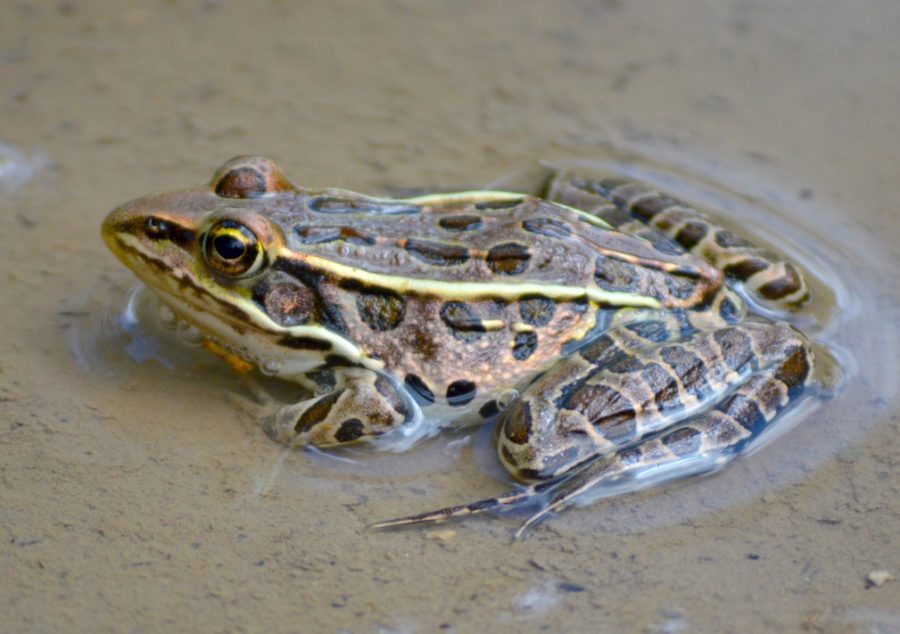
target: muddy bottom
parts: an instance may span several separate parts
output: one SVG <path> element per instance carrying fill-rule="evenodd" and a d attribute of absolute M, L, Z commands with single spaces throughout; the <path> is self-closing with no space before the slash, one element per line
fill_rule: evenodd
<path fill-rule="evenodd" d="M 584 2 L 506 4 L 410 3 L 249 4 L 224 2 L 122 6 L 104 2 L 9 5 L 0 24 L 0 224 L 5 234 L 0 347 L 2 574 L 0 616 L 7 631 L 532 631 L 899 631 L 900 505 L 897 399 L 899 132 L 894 104 L 900 103 L 898 9 L 892 4 L 748 3 L 694 1 L 672 8 Z M 642 178 L 711 209 L 791 255 L 822 282 L 807 328 L 841 363 L 839 387 L 816 408 L 799 412 L 768 442 L 720 473 L 570 510 L 513 543 L 509 540 L 521 517 L 485 516 L 454 524 L 382 534 L 363 530 L 372 521 L 497 494 L 512 484 L 492 455 L 489 429 L 442 433 L 405 451 L 290 452 L 273 443 L 225 396 L 241 387 L 234 374 L 216 360 L 121 319 L 134 280 L 103 247 L 98 228 L 108 209 L 139 194 L 201 185 L 227 157 L 248 152 L 272 156 L 297 184 L 374 192 L 460 189 L 492 182 L 542 161 L 590 161 Z"/>

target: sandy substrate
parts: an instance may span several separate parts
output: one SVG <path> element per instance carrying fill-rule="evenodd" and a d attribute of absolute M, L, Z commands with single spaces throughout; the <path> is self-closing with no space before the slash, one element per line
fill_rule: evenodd
<path fill-rule="evenodd" d="M 630 3 L 622 2 L 440 2 L 205 2 L 3 2 L 0 38 L 0 142 L 22 153 L 0 153 L 0 227 L 3 247 L 0 355 L 0 621 L 7 632 L 112 631 L 379 631 L 900 632 L 900 581 L 866 582 L 872 570 L 900 574 L 900 431 L 896 403 L 896 359 L 900 165 L 900 9 L 895 1 Z M 498 493 L 510 484 L 491 461 L 485 434 L 443 436 L 407 454 L 353 453 L 354 464 L 305 453 L 285 454 L 223 397 L 231 378 L 220 372 L 173 372 L 157 363 L 133 363 L 113 345 L 71 335 L 103 323 L 106 292 L 119 294 L 130 278 L 100 243 L 99 223 L 113 205 L 152 191 L 200 185 L 225 158 L 250 152 L 272 156 L 296 183 L 371 191 L 423 186 L 443 189 L 481 184 L 540 160 L 607 157 L 614 149 L 637 153 L 675 170 L 747 195 L 824 240 L 801 245 L 842 275 L 847 316 L 831 338 L 852 360 L 843 390 L 800 425 L 719 476 L 567 512 L 514 545 L 508 541 L 516 520 L 494 517 L 433 529 L 374 534 L 362 530 L 367 522 Z"/>

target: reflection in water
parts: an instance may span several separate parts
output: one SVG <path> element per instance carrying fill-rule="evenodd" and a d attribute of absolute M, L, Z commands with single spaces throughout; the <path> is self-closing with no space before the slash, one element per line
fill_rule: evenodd
<path fill-rule="evenodd" d="M 129 360 L 134 364 L 156 362 L 169 370 L 184 374 L 211 369 L 221 365 L 210 355 L 198 349 L 201 334 L 185 322 L 175 319 L 170 310 L 162 304 L 157 296 L 141 284 L 128 287 L 105 281 L 99 281 L 88 291 L 79 297 L 71 298 L 61 313 L 67 320 L 67 336 L 70 348 L 81 368 L 86 371 L 107 374 L 127 370 Z"/>
<path fill-rule="evenodd" d="M 48 165 L 48 158 L 41 152 L 35 152 L 29 155 L 20 149 L 10 145 L 0 142 L 0 197 L 13 193 L 24 185 Z"/>

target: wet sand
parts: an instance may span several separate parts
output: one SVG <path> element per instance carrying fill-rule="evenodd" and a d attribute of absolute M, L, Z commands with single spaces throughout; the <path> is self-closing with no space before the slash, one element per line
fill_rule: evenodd
<path fill-rule="evenodd" d="M 900 581 L 870 588 L 865 575 L 881 568 L 900 576 L 900 425 L 897 414 L 898 253 L 900 8 L 893 2 L 692 2 L 639 6 L 621 2 L 508 3 L 322 2 L 210 2 L 5 4 L 0 25 L 0 142 L 23 150 L 39 170 L 29 183 L 0 180 L 0 224 L 4 237 L 0 395 L 2 446 L 0 618 L 5 631 L 386 631 L 887 632 L 900 630 Z M 569 511 L 511 545 L 516 518 L 489 517 L 437 528 L 373 534 L 362 530 L 371 521 L 496 494 L 511 484 L 488 455 L 486 433 L 448 434 L 404 454 L 354 452 L 352 464 L 304 452 L 286 453 L 222 396 L 234 381 L 225 371 L 172 371 L 155 362 L 135 363 L 113 346 L 92 350 L 90 337 L 73 345 L 72 330 L 103 321 L 103 297 L 129 287 L 130 277 L 100 243 L 99 222 L 113 205 L 152 191 L 198 186 L 229 156 L 251 153 L 270 155 L 298 184 L 376 192 L 405 187 L 456 188 L 482 184 L 543 159 L 599 159 L 627 151 L 751 198 L 784 227 L 804 227 L 822 243 L 783 234 L 838 273 L 849 300 L 845 325 L 828 336 L 855 361 L 841 392 L 795 428 L 719 475 Z"/>

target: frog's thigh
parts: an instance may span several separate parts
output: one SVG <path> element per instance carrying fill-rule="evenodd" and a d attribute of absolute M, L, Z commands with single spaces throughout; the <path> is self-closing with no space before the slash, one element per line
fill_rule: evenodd
<path fill-rule="evenodd" d="M 376 437 L 400 426 L 414 423 L 420 416 L 418 408 L 411 400 L 402 388 L 385 376 L 372 371 L 356 369 L 340 373 L 332 389 L 319 396 L 278 408 L 275 413 L 264 418 L 260 424 L 267 435 L 281 443 L 292 446 L 309 445 L 328 447 Z"/>
<path fill-rule="evenodd" d="M 707 260 L 731 278 L 743 282 L 747 293 L 760 302 L 778 308 L 802 305 L 810 296 L 803 274 L 791 263 L 723 227 L 717 220 L 685 203 L 642 183 L 600 173 L 583 176 L 571 170 L 560 170 L 547 182 L 545 197 L 552 201 L 576 207 L 597 216 L 621 231 L 644 237 L 664 252 L 673 242 L 679 247 Z"/>
<path fill-rule="evenodd" d="M 809 382 L 812 359 L 807 341 L 787 325 L 754 322 L 694 333 L 680 341 L 669 341 L 611 356 L 605 351 L 599 368 L 592 368 L 583 352 L 565 360 L 524 391 L 521 398 L 501 417 L 497 444 L 502 463 L 515 475 L 528 479 L 554 478 L 595 457 L 620 454 L 623 465 L 633 457 L 632 450 L 644 437 L 656 437 L 641 452 L 640 460 L 644 465 L 664 456 L 659 452 L 672 444 L 671 456 L 681 455 L 680 447 L 701 437 L 684 426 L 699 413 L 716 407 L 717 412 L 708 420 L 709 434 L 716 435 L 726 419 L 734 419 L 740 438 L 722 433 L 720 440 L 704 440 L 696 446 L 705 450 L 718 443 L 728 447 L 745 437 L 740 430 L 751 417 L 754 421 L 745 438 L 756 434 Z"/>

